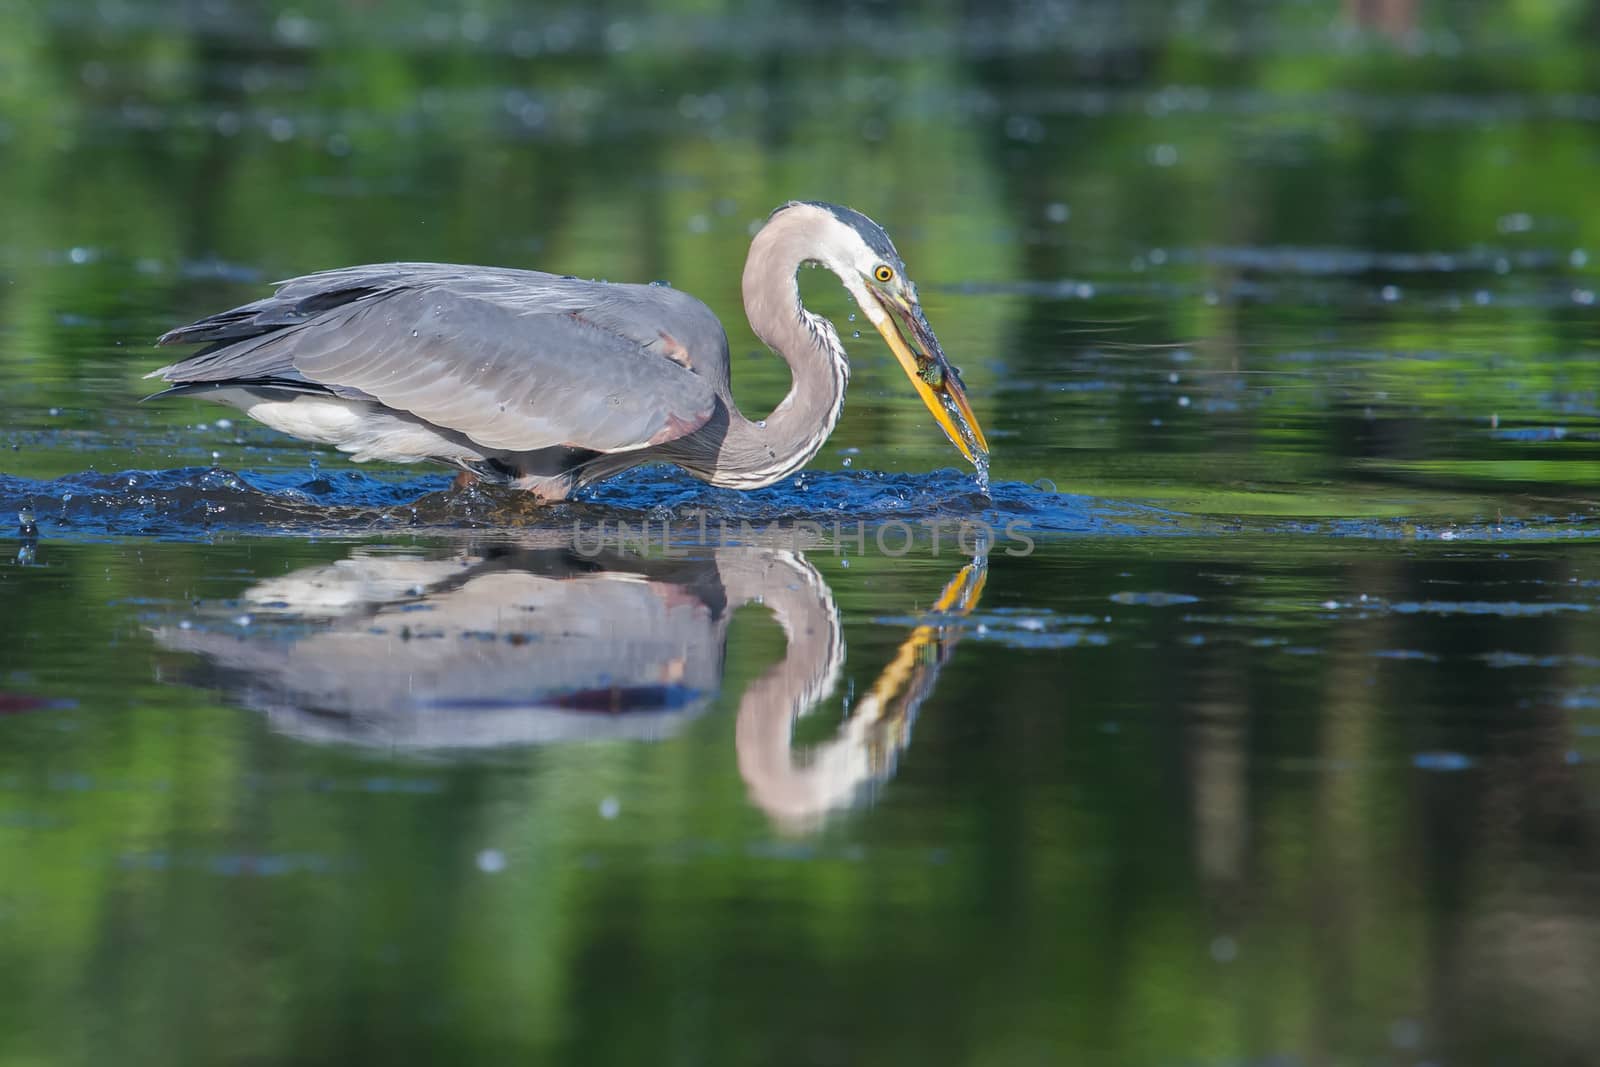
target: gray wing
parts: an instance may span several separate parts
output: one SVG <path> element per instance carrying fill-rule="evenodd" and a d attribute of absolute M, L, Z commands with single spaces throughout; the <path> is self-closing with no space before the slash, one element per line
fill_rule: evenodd
<path fill-rule="evenodd" d="M 708 308 L 687 295 L 665 288 L 588 282 L 534 272 L 412 264 L 396 264 L 328 272 L 284 282 L 274 296 L 170 332 L 160 343 L 214 342 L 200 354 L 154 373 L 174 384 L 249 383 L 318 388 L 341 396 L 369 398 L 463 434 L 487 448 L 526 452 L 561 445 L 606 452 L 628 451 L 663 443 L 691 433 L 707 422 L 715 408 L 717 380 L 726 376 L 726 337 Z"/>

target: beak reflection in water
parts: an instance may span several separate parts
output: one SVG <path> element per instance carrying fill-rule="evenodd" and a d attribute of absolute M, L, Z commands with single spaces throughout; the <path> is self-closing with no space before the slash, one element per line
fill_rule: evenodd
<path fill-rule="evenodd" d="M 929 696 L 962 631 L 939 620 L 969 613 L 982 591 L 984 564 L 973 560 L 950 582 L 926 623 L 914 628 L 833 738 L 799 752 L 792 741 L 795 722 L 834 691 L 846 655 L 838 608 L 821 574 L 798 552 L 753 546 L 709 548 L 698 558 L 579 554 L 553 535 L 550 547 L 502 546 L 442 560 L 371 551 L 259 582 L 236 600 L 154 629 L 161 646 L 187 655 L 176 670 L 178 681 L 222 690 L 233 701 L 263 712 L 277 730 L 305 741 L 443 754 L 593 739 L 663 740 L 714 703 L 720 693 L 728 625 L 740 605 L 761 602 L 789 635 L 784 657 L 740 694 L 734 734 L 739 768 L 752 800 L 780 824 L 802 829 L 870 798 L 873 787 L 891 777 L 918 707 Z M 234 622 L 242 603 L 253 619 L 244 629 Z"/>

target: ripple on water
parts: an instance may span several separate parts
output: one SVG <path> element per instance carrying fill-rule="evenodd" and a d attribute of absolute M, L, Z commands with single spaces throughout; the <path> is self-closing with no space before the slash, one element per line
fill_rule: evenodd
<path fill-rule="evenodd" d="M 1016 482 L 996 482 L 985 495 L 970 474 L 952 470 L 915 474 L 862 471 L 808 471 L 767 489 L 744 492 L 710 487 L 676 470 L 657 466 L 631 471 L 579 493 L 572 502 L 544 506 L 516 490 L 490 486 L 452 492 L 449 475 L 375 475 L 360 471 L 258 472 L 193 467 L 162 471 L 84 472 L 45 482 L 0 475 L 0 508 L 13 511 L 31 502 L 47 538 L 54 530 L 94 536 L 138 536 L 183 539 L 229 531 L 256 534 L 338 532 L 424 527 L 569 526 L 574 522 L 614 518 L 642 521 L 700 519 L 750 524 L 808 521 L 827 527 L 836 522 L 923 522 L 933 519 L 981 522 L 1000 532 L 1012 521 L 1039 532 L 1114 532 L 1173 523 L 1170 513 L 1128 504 L 1105 504 Z"/>
<path fill-rule="evenodd" d="M 873 620 L 876 624 L 896 627 L 937 626 L 945 630 L 959 631 L 964 638 L 1030 650 L 1104 647 L 1110 643 L 1110 636 L 1101 625 L 1109 618 L 1090 615 L 1064 614 L 1051 611 L 1032 611 L 998 609 L 962 616 L 953 616 L 935 612 L 922 615 L 879 616 Z"/>

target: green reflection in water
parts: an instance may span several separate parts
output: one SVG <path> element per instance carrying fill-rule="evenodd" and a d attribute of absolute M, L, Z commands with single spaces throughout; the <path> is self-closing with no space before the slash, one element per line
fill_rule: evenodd
<path fill-rule="evenodd" d="M 1600 213 L 1588 191 L 1600 142 L 1594 4 L 1015 5 L 908 13 L 824 4 L 736 13 L 697 4 L 589 9 L 487 3 L 443 17 L 430 5 L 0 3 L 0 377 L 0 474 L 24 477 L 205 465 L 303 472 L 310 450 L 198 404 L 137 407 L 151 339 L 172 324 L 251 297 L 275 276 L 385 258 L 491 262 L 674 285 L 703 297 L 729 327 L 745 410 L 776 402 L 786 383 L 744 327 L 735 284 L 752 222 L 789 197 L 832 198 L 867 210 L 891 229 L 995 446 L 995 478 L 1177 508 L 1176 536 L 1045 537 L 1030 558 L 995 557 L 945 659 L 910 639 L 966 562 L 958 557 L 807 554 L 839 617 L 839 684 L 794 726 L 797 761 L 861 730 L 851 802 L 776 818 L 739 756 L 740 703 L 785 663 L 792 642 L 766 604 L 730 609 L 705 658 L 667 670 L 656 697 L 700 701 L 658 737 L 430 747 L 328 736 L 386 715 L 156 640 L 184 619 L 230 624 L 249 589 L 365 555 L 455 559 L 461 539 L 241 539 L 220 519 L 186 544 L 45 529 L 35 567 L 0 564 L 0 1059 L 10 1062 L 313 1062 L 547 1059 L 568 1062 L 1587 1063 L 1597 1046 L 1596 764 L 1600 731 L 1593 534 L 1597 422 L 1593 299 Z M 955 463 L 871 335 L 855 345 L 848 412 L 817 466 L 915 472 Z M 874 687 L 910 648 L 916 716 L 868 718 Z M 236 650 L 334 628 L 300 616 L 243 627 Z M 807 277 L 805 297 L 853 342 L 844 295 Z M 1397 37 L 1353 29 L 1350 12 L 1380 7 Z"/>

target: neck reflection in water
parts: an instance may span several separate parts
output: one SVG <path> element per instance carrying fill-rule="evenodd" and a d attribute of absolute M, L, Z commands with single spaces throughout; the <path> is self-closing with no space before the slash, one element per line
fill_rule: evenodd
<path fill-rule="evenodd" d="M 930 694 L 962 631 L 942 621 L 970 612 L 982 594 L 984 562 L 976 558 L 954 574 L 924 623 L 913 628 L 832 739 L 799 751 L 793 743 L 794 723 L 834 692 L 846 654 L 839 611 L 824 579 L 800 552 L 763 547 L 718 547 L 696 558 L 653 558 L 618 552 L 585 556 L 562 543 L 552 547 L 499 546 L 438 560 L 371 550 L 260 582 L 226 605 L 199 606 L 197 616 L 155 628 L 163 647 L 197 656 L 182 666 L 177 681 L 221 690 L 233 701 L 266 713 L 275 728 L 300 740 L 440 753 L 587 740 L 665 738 L 709 706 L 721 692 L 728 627 L 736 608 L 758 602 L 777 620 L 786 637 L 785 655 L 741 693 L 734 732 L 739 770 L 756 805 L 790 829 L 817 825 L 827 813 L 867 802 L 875 786 L 891 777 L 918 707 Z"/>

